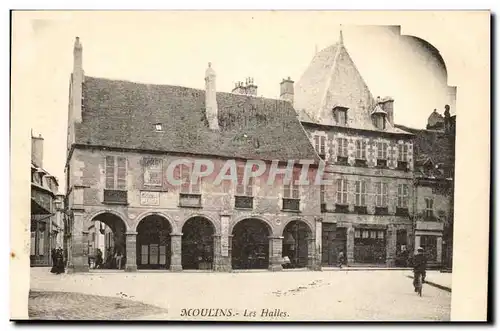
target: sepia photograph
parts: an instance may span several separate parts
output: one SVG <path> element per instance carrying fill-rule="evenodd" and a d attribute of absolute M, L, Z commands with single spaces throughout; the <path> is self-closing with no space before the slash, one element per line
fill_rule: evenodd
<path fill-rule="evenodd" d="M 19 312 L 13 320 L 272 321 L 450 321 L 463 319 L 455 305 L 466 289 L 479 294 L 459 303 L 478 308 L 477 316 L 486 316 L 489 191 L 477 187 L 489 183 L 489 63 L 478 80 L 461 83 L 473 66 L 463 54 L 489 59 L 489 11 L 463 12 L 381 12 L 290 11 L 45 11 L 13 11 L 12 16 L 12 135 L 24 156 L 12 161 L 12 183 L 23 187 L 12 206 L 21 216 L 11 218 L 11 290 L 24 288 L 15 299 Z M 475 186 L 465 183 L 476 166 L 482 166 Z M 472 97 L 478 98 L 475 126 L 468 108 Z M 454 33 L 465 17 L 472 35 Z M 465 95 L 471 84 L 487 92 Z M 467 285 L 472 276 L 479 281 L 475 290 Z M 479 266 L 467 271 L 470 258 Z M 464 203 L 467 194 L 478 204 Z M 31 174 L 25 170 L 31 157 Z M 458 65 L 464 73 L 453 72 Z"/>

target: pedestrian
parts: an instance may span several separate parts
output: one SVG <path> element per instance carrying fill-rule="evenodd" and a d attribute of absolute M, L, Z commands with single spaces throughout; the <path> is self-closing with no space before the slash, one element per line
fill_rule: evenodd
<path fill-rule="evenodd" d="M 99 249 L 97 249 L 95 265 L 94 269 L 100 269 L 102 266 L 103 260 L 102 251 Z"/>
<path fill-rule="evenodd" d="M 56 251 L 55 255 L 56 257 L 56 261 L 54 266 L 53 269 L 56 274 L 64 273 L 65 271 L 64 261 L 63 252 L 62 248 L 59 247 Z"/>
<path fill-rule="evenodd" d="M 123 257 L 120 250 L 118 249 L 117 249 L 115 254 L 115 258 L 117 269 L 121 270 L 122 260 Z"/>
<path fill-rule="evenodd" d="M 339 268 L 342 268 L 342 265 L 345 264 L 345 256 L 343 251 L 340 251 L 338 255 L 338 264 Z"/>

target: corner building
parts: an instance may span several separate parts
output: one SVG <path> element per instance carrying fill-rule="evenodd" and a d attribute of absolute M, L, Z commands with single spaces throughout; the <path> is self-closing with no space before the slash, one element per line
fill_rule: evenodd
<path fill-rule="evenodd" d="M 321 188 L 320 196 L 323 219 L 322 236 L 322 255 L 321 260 L 323 265 L 336 265 L 338 253 L 344 251 L 349 264 L 360 264 L 394 266 L 399 264 L 398 258 L 405 251 L 412 252 L 413 178 L 413 134 L 396 127 L 394 123 L 394 100 L 388 97 L 374 98 L 348 53 L 341 36 L 339 42 L 317 53 L 298 82 L 284 81 L 282 85 L 282 97 L 292 101 L 312 144 L 321 158 L 327 162 L 325 178 L 332 183 Z"/>
<path fill-rule="evenodd" d="M 130 271 L 141 269 L 165 269 L 175 271 L 198 269 L 225 271 L 236 269 L 257 269 L 282 270 L 283 256 L 288 256 L 293 267 L 319 268 L 321 249 L 321 211 L 319 186 L 284 184 L 282 175 L 271 185 L 266 183 L 267 173 L 246 184 L 224 181 L 217 186 L 212 177 L 205 177 L 198 182 L 190 182 L 191 164 L 174 167 L 175 176 L 185 180 L 183 185 L 173 185 L 167 179 L 166 173 L 172 163 L 182 159 L 192 161 L 201 159 L 213 161 L 216 172 L 229 160 L 235 160 L 239 179 L 246 160 L 279 161 L 283 169 L 288 160 L 310 160 L 314 162 L 309 168 L 308 175 L 314 178 L 320 160 L 290 103 L 286 101 L 256 97 L 257 86 L 247 80 L 249 93 L 240 93 L 241 85 L 232 93 L 216 92 L 216 73 L 209 65 L 205 73 L 205 90 L 177 86 L 144 84 L 85 76 L 83 70 L 83 47 L 77 37 L 74 47 L 74 66 L 70 81 L 67 159 L 66 169 L 68 213 L 70 217 L 68 270 L 75 272 L 88 270 L 89 232 L 92 222 L 100 221 L 110 228 L 113 235 L 113 249 L 124 257 L 123 269 Z"/>

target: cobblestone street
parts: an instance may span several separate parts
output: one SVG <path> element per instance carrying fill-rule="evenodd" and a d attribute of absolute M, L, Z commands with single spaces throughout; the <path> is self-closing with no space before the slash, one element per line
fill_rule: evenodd
<path fill-rule="evenodd" d="M 163 309 L 135 301 L 122 299 L 68 292 L 38 292 L 32 291 L 29 296 L 29 317 L 32 319 L 55 320 L 126 320 L 150 314 L 159 314 L 167 312 Z"/>
<path fill-rule="evenodd" d="M 343 320 L 424 320 L 445 321 L 450 319 L 451 293 L 428 285 L 424 287 L 423 297 L 418 297 L 413 291 L 410 270 L 352 270 L 316 272 L 302 271 L 274 273 L 269 272 L 225 273 L 198 273 L 140 272 L 134 273 L 110 272 L 52 275 L 44 268 L 31 268 L 31 291 L 47 291 L 70 292 L 131 300 L 138 305 L 94 297 L 90 300 L 70 296 L 73 310 L 87 318 L 100 309 L 103 318 L 110 318 L 112 311 L 123 317 L 130 313 L 128 318 L 209 320 L 217 318 L 212 316 L 199 316 L 181 317 L 183 310 L 196 314 L 195 309 L 232 309 L 233 315 L 227 320 L 295 320 L 322 320 L 326 321 Z M 64 301 L 55 304 L 45 303 L 47 315 L 54 316 Z M 278 317 L 262 314 L 264 309 L 286 314 Z M 124 311 L 116 312 L 116 304 L 130 305 Z M 36 308 L 37 298 L 30 299 L 30 308 Z M 428 276 L 430 280 L 433 275 L 437 278 L 438 272 L 430 272 Z M 157 307 L 167 310 L 159 311 Z"/>

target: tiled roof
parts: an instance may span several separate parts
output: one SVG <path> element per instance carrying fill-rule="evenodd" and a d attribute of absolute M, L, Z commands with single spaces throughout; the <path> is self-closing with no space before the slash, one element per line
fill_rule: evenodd
<path fill-rule="evenodd" d="M 76 128 L 76 143 L 81 144 L 110 147 L 186 153 L 250 159 L 276 160 L 303 159 L 319 160 L 304 131 L 291 104 L 286 101 L 219 92 L 217 93 L 218 113 L 220 131 L 213 131 L 209 129 L 205 114 L 205 91 L 196 89 L 177 86 L 145 84 L 91 77 L 86 76 L 83 88 L 82 121 Z M 162 123 L 162 132 L 154 130 L 157 123 Z"/>
<path fill-rule="evenodd" d="M 416 175 L 418 177 L 424 177 L 445 178 L 452 177 L 454 171 L 455 155 L 455 138 L 454 134 L 445 134 L 444 131 L 430 130 L 415 129 L 400 125 L 396 125 L 396 127 L 415 134 L 414 141 L 414 152 Z"/>

